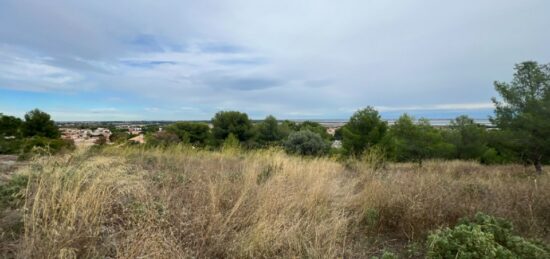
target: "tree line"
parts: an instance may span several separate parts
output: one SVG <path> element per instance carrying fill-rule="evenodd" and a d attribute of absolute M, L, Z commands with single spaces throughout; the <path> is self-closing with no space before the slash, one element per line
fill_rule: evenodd
<path fill-rule="evenodd" d="M 50 115 L 38 109 L 34 109 L 26 113 L 23 120 L 17 117 L 4 115 L 0 113 L 0 154 L 19 154 L 25 157 L 31 153 L 54 154 L 64 150 L 74 150 L 74 144 L 72 141 L 61 139 L 61 134 L 58 128 L 55 124 Z"/>
<path fill-rule="evenodd" d="M 540 65 L 536 62 L 528 61 L 516 65 L 514 77 L 511 82 L 495 82 L 494 85 L 501 98 L 493 98 L 495 109 L 494 115 L 490 119 L 497 129 L 489 129 L 475 123 L 473 119 L 466 116 L 460 116 L 452 120 L 449 127 L 434 127 L 424 118 L 416 119 L 405 113 L 392 125 L 388 124 L 373 107 L 368 107 L 355 112 L 344 126 L 338 129 L 333 137 L 328 134 L 325 127 L 318 123 L 309 121 L 299 123 L 286 120 L 281 122 L 271 115 L 258 123 L 252 123 L 247 114 L 237 111 L 219 111 L 211 120 L 212 129 L 207 123 L 189 122 L 179 122 L 169 125 L 161 132 L 149 131 L 146 137 L 148 146 L 164 146 L 176 143 L 184 143 L 203 148 L 219 148 L 234 146 L 249 149 L 282 146 L 288 153 L 315 156 L 332 154 L 344 157 L 359 157 L 374 150 L 382 153 L 390 160 L 401 162 L 412 161 L 420 164 L 427 159 L 455 159 L 476 160 L 484 164 L 507 163 L 517 163 L 532 164 L 538 173 L 542 173 L 542 165 L 550 162 L 550 64 Z M 25 121 L 9 116 L 0 116 L 0 136 L 16 136 L 43 141 L 59 138 L 59 132 L 48 115 L 38 110 L 34 110 L 25 115 Z M 7 153 L 7 140 L 3 137 L 0 141 L 0 153 Z M 333 140 L 341 140 L 342 149 L 330 148 Z"/>

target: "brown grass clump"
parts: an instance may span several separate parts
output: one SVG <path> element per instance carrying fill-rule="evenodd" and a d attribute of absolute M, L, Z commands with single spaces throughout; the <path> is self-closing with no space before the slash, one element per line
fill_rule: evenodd
<path fill-rule="evenodd" d="M 408 242 L 422 242 L 429 232 L 443 226 L 451 226 L 462 216 L 471 216 L 480 211 L 512 221 L 521 235 L 550 241 L 550 182 L 547 176 L 534 178 L 520 166 L 484 166 L 471 162 L 447 161 L 430 161 L 419 167 L 414 164 L 388 164 L 384 166 L 358 161 L 342 163 L 326 158 L 302 158 L 288 156 L 276 149 L 250 152 L 210 152 L 193 150 L 183 146 L 165 149 L 109 148 L 96 152 L 81 152 L 70 155 L 39 160 L 20 170 L 20 174 L 31 175 L 21 212 L 24 226 L 13 256 L 28 258 L 79 258 L 83 257 L 150 258 L 273 258 L 293 258 L 300 257 L 323 258 L 360 257 L 379 254 L 384 247 L 403 252 Z"/>

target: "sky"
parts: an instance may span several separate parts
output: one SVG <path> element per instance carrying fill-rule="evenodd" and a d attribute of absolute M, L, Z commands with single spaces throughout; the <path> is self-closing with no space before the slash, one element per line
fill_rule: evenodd
<path fill-rule="evenodd" d="M 405 112 L 418 117 L 449 118 L 462 114 L 485 119 L 494 111 L 490 98 L 496 96 L 493 81 L 511 81 L 514 64 L 529 60 L 550 63 L 550 0 L 507 1 L 373 0 L 348 1 L 242 0 L 213 1 L 157 0 L 86 1 L 0 0 L 0 113 L 19 116 L 34 108 L 40 108 L 59 121 L 118 120 L 208 120 L 219 110 L 236 110 L 248 113 L 251 118 L 260 119 L 271 113 L 280 119 L 346 119 L 355 111 L 370 105 L 379 110 L 384 118 L 394 118 Z"/>

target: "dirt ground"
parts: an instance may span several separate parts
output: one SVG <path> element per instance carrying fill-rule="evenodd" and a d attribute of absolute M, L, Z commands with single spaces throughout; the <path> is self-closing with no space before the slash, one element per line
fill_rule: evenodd
<path fill-rule="evenodd" d="M 6 180 L 4 178 L 8 178 L 10 174 L 15 171 L 16 167 L 20 164 L 17 161 L 18 156 L 14 155 L 0 155 L 0 181 Z"/>

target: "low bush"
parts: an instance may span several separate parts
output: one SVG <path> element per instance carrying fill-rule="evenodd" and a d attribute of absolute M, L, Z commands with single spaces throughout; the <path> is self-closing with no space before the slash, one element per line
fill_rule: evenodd
<path fill-rule="evenodd" d="M 513 228 L 511 223 L 505 220 L 489 216 L 479 212 L 472 220 L 466 218 L 461 220 L 453 229 L 447 228 L 437 231 L 428 237 L 428 258 L 550 258 L 550 249 L 544 245 L 533 242 L 513 234 Z"/>
<path fill-rule="evenodd" d="M 71 151 L 75 149 L 74 141 L 70 140 L 60 139 L 53 139 L 42 137 L 35 136 L 30 138 L 24 139 L 21 148 L 20 152 L 21 154 L 20 158 L 24 159 L 30 157 L 34 155 L 51 155 L 61 153 L 67 151 Z"/>
<path fill-rule="evenodd" d="M 22 144 L 22 140 L 18 139 L 4 139 L 4 137 L 0 136 L 0 154 L 15 154 L 19 152 L 21 148 Z"/>
<path fill-rule="evenodd" d="M 287 153 L 294 154 L 310 156 L 317 156 L 326 154 L 328 151 L 330 146 L 319 134 L 306 130 L 300 131 L 291 133 L 287 139 L 284 143 L 284 148 Z"/>
<path fill-rule="evenodd" d="M 0 209 L 9 208 L 14 208 L 19 206 L 24 198 L 22 193 L 26 186 L 28 182 L 28 177 L 25 175 L 14 175 L 9 181 L 0 185 Z"/>

